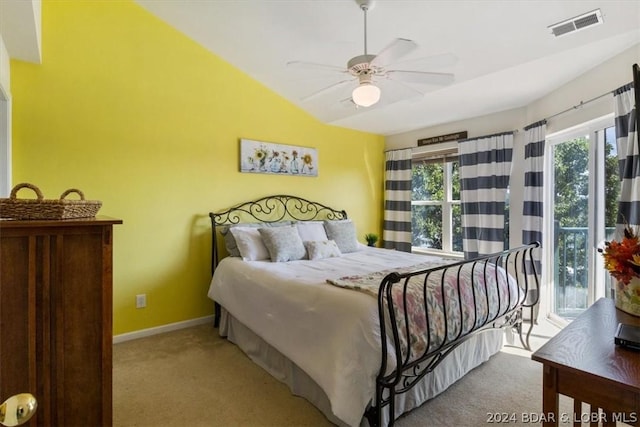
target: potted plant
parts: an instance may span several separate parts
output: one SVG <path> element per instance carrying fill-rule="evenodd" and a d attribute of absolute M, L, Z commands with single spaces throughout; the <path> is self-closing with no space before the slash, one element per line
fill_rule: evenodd
<path fill-rule="evenodd" d="M 378 235 L 373 233 L 368 233 L 364 236 L 368 246 L 373 247 L 375 247 L 376 243 L 378 240 Z"/>

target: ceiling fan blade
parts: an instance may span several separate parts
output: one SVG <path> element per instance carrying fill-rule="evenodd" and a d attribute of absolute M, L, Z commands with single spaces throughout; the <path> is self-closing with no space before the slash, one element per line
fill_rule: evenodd
<path fill-rule="evenodd" d="M 429 70 L 439 68 L 451 67 L 456 64 L 460 60 L 457 56 L 451 53 L 444 53 L 430 56 L 407 60 L 396 63 L 390 64 L 387 65 L 397 69 L 414 70 Z"/>
<path fill-rule="evenodd" d="M 389 105 L 401 101 L 423 97 L 425 93 L 417 88 L 411 86 L 399 80 L 387 79 L 382 79 L 377 82 L 382 92 L 379 104 L 382 105 Z"/>
<path fill-rule="evenodd" d="M 354 103 L 352 97 L 348 97 L 348 98 L 341 99 L 339 102 L 341 106 L 348 108 L 353 108 L 357 109 L 358 107 L 358 105 Z"/>
<path fill-rule="evenodd" d="M 417 44 L 414 41 L 406 39 L 398 38 L 393 41 L 380 52 L 371 62 L 371 66 L 382 67 L 395 62 L 402 57 L 408 54 L 417 48 Z"/>
<path fill-rule="evenodd" d="M 450 73 L 439 73 L 415 71 L 395 70 L 390 70 L 386 72 L 387 77 L 390 79 L 411 83 L 416 83 L 434 85 L 447 85 L 453 83 L 455 76 Z"/>
<path fill-rule="evenodd" d="M 287 67 L 294 69 L 308 70 L 310 69 L 322 71 L 342 73 L 348 73 L 348 70 L 343 67 L 336 66 L 332 65 L 321 64 L 309 62 L 299 61 L 290 61 L 286 63 Z"/>
<path fill-rule="evenodd" d="M 339 88 L 344 86 L 348 83 L 354 82 L 353 78 L 349 79 L 346 79 L 323 88 L 309 95 L 302 98 L 301 101 L 304 102 L 309 101 L 331 91 Z"/>

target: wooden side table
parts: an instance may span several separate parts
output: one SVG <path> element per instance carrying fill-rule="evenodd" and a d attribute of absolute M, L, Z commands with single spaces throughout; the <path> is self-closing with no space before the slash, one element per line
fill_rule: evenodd
<path fill-rule="evenodd" d="M 603 298 L 599 300 L 532 355 L 533 360 L 543 363 L 543 417 L 545 426 L 557 426 L 559 422 L 571 422 L 579 426 L 584 421 L 597 426 L 599 421 L 604 426 L 615 426 L 617 421 L 633 425 L 640 425 L 640 352 L 614 345 L 614 336 L 619 322 L 640 326 L 640 317 L 635 317 L 616 309 L 613 300 Z M 559 393 L 574 398 L 573 414 L 558 413 Z M 581 402 L 589 403 L 591 407 L 590 413 L 582 415 Z"/>

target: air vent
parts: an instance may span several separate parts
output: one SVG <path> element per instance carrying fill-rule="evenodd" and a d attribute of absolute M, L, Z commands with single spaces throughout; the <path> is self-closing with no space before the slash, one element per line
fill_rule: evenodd
<path fill-rule="evenodd" d="M 548 27 L 553 35 L 557 37 L 567 34 L 572 33 L 603 23 L 602 15 L 600 9 L 595 10 L 555 24 Z"/>

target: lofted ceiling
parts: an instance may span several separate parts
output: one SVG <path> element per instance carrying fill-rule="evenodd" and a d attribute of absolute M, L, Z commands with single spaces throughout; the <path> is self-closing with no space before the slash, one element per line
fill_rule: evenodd
<path fill-rule="evenodd" d="M 377 54 L 397 38 L 411 39 L 419 46 L 404 58 L 401 68 L 455 74 L 454 83 L 443 87 L 383 81 L 381 102 L 369 108 L 357 108 L 347 100 L 357 83 L 353 82 L 306 100 L 308 96 L 345 78 L 345 74 L 286 66 L 291 60 L 345 67 L 350 58 L 364 54 L 364 15 L 355 0 L 134 0 L 141 6 L 266 86 L 326 123 L 384 135 L 388 135 L 525 106 L 547 94 L 626 49 L 636 46 L 640 63 L 640 0 L 563 1 L 521 0 L 375 0 L 367 15 L 367 53 Z M 39 62 L 39 0 L 0 0 L 2 16 L 0 29 L 10 57 Z M 552 36 L 548 26 L 600 8 L 604 23 L 559 37 Z M 443 54 L 456 58 L 456 62 L 442 63 L 430 59 Z"/>
<path fill-rule="evenodd" d="M 358 108 L 341 101 L 347 98 L 357 83 L 325 92 L 308 100 L 303 99 L 317 91 L 343 79 L 344 75 L 309 69 L 294 69 L 286 64 L 290 61 L 302 61 L 345 67 L 350 58 L 364 53 L 364 15 L 355 0 L 255 0 L 233 1 L 171 0 L 135 0 L 142 6 L 263 84 L 324 122 L 353 129 L 387 135 L 524 106 L 539 98 L 630 47 L 637 45 L 640 59 L 640 0 L 565 1 L 415 0 L 376 0 L 367 15 L 367 35 L 368 53 L 377 54 L 395 38 L 414 40 L 419 47 L 406 57 L 406 68 L 455 74 L 455 82 L 447 86 L 382 87 L 381 103 L 367 108 Z M 604 23 L 559 37 L 552 36 L 548 26 L 600 8 Z M 444 66 L 419 60 L 443 54 L 454 54 L 458 62 Z M 405 93 L 415 94 L 395 102 L 382 102 L 386 96 Z"/>

